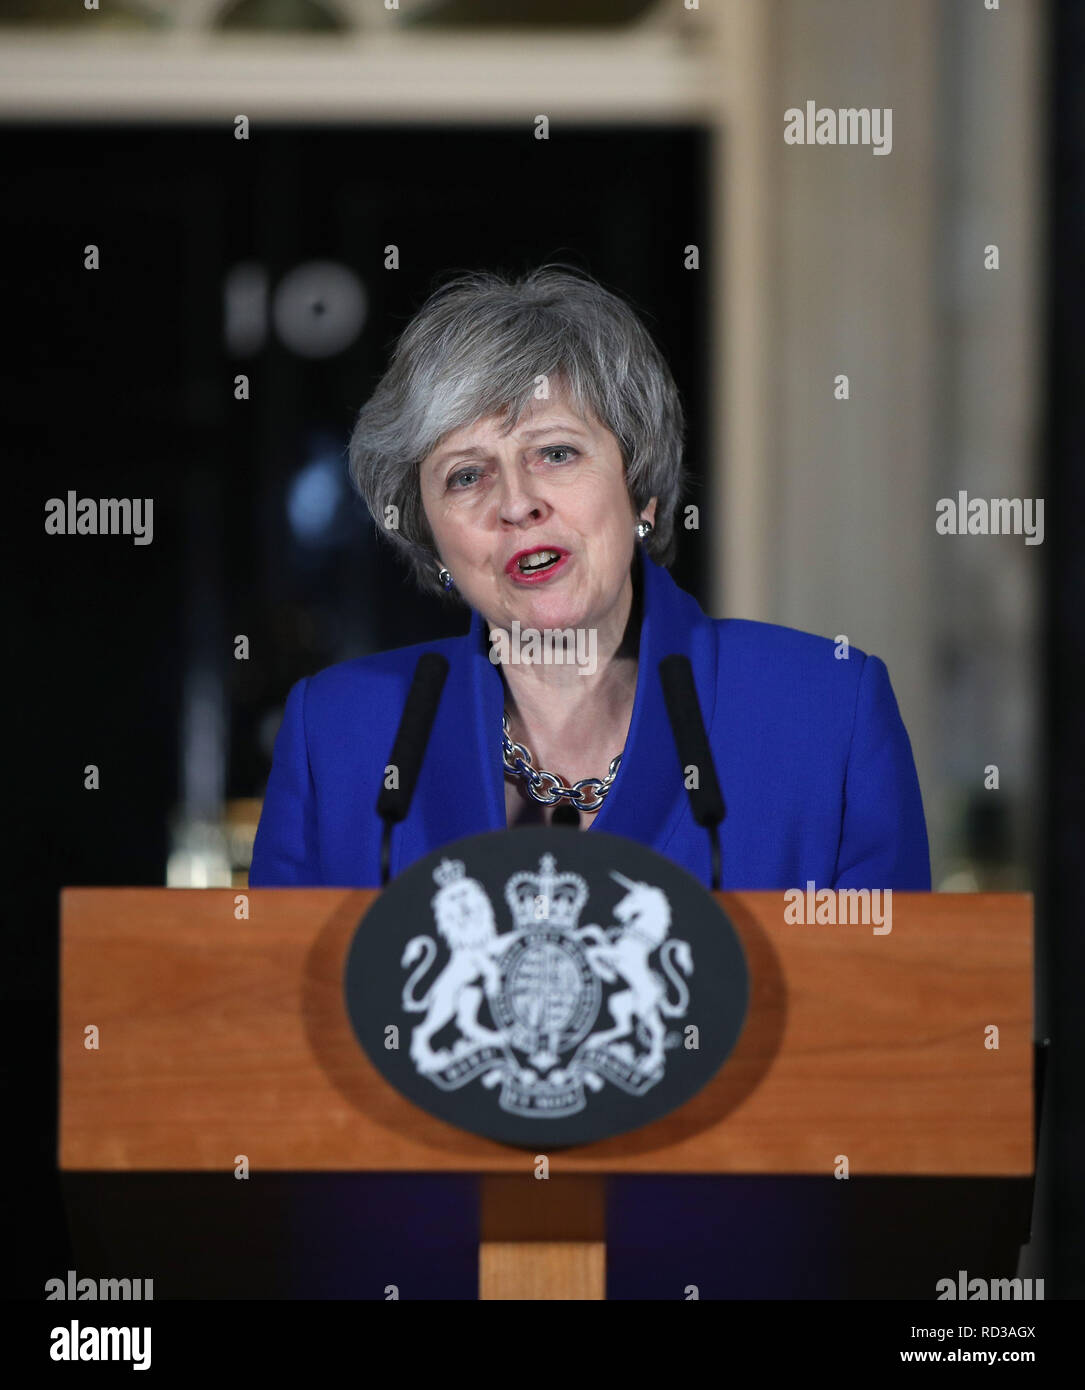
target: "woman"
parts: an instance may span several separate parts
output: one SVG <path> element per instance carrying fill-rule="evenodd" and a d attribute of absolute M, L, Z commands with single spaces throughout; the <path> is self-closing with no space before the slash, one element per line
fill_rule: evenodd
<path fill-rule="evenodd" d="M 375 805 L 415 666 L 424 649 L 443 652 L 450 667 L 409 815 L 391 836 L 392 874 L 445 843 L 468 834 L 560 817 L 649 844 L 709 885 L 712 861 L 708 835 L 694 823 L 658 676 L 659 660 L 674 652 L 689 658 L 727 809 L 721 835 L 724 888 L 756 890 L 801 886 L 930 889 L 926 830 L 910 745 L 882 661 L 822 638 L 762 623 L 711 619 L 668 576 L 682 484 L 682 411 L 668 367 L 630 307 L 587 277 L 547 266 L 517 281 L 478 273 L 457 279 L 429 299 L 401 336 L 387 373 L 358 417 L 350 448 L 352 473 L 374 517 L 423 585 L 469 606 L 468 635 L 344 662 L 299 681 L 289 692 L 253 854 L 251 885 L 379 886 L 382 825 Z M 688 1179 L 650 1185 L 627 1178 L 612 1184 L 608 1230 L 610 1296 L 683 1298 L 694 1283 L 703 1297 L 797 1296 L 826 1242 L 814 1213 L 837 1194 L 775 1182 L 758 1210 L 756 1179 Z M 402 1235 L 419 1185 L 384 1201 L 380 1178 L 357 1178 L 337 1193 L 310 1179 L 304 1223 L 310 1237 L 321 1228 L 325 1266 L 337 1235 L 354 1279 L 327 1289 L 333 1296 L 380 1297 L 391 1282 L 407 1297 L 472 1297 L 476 1209 L 471 1179 L 431 1179 L 425 1187 L 423 1238 Z M 359 1239 L 340 1235 L 354 1209 Z M 722 1258 L 740 1242 L 741 1259 Z"/>
<path fill-rule="evenodd" d="M 629 306 L 585 276 L 546 266 L 515 282 L 488 273 L 462 276 L 434 294 L 404 331 L 386 374 L 357 420 L 350 448 L 352 474 L 381 530 L 404 556 L 421 584 L 464 603 L 473 611 L 468 635 L 348 661 L 297 682 L 288 697 L 255 844 L 251 885 L 378 886 L 381 828 L 375 807 L 412 674 L 422 650 L 442 651 L 451 665 L 409 816 L 391 835 L 391 872 L 459 836 L 560 817 L 648 844 L 710 884 L 709 837 L 693 820 L 658 677 L 658 661 L 675 651 L 689 656 L 727 810 L 721 833 L 724 888 L 754 890 L 798 886 L 930 889 L 929 859 L 921 799 L 909 741 L 882 661 L 822 638 L 763 623 L 710 619 L 668 576 L 682 484 L 682 411 L 671 372 Z"/>

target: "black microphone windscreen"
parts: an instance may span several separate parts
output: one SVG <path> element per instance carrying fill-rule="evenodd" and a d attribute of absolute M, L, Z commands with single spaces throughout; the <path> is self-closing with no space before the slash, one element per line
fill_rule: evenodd
<path fill-rule="evenodd" d="M 695 820 L 702 826 L 717 824 L 725 817 L 725 808 L 696 690 L 690 661 L 685 655 L 676 654 L 665 657 L 658 666 L 667 711 L 683 772 L 690 767 L 695 768 L 697 785 L 688 789 Z"/>
<path fill-rule="evenodd" d="M 395 770 L 396 785 L 389 787 L 386 780 L 382 787 L 377 804 L 377 813 L 383 819 L 398 822 L 406 818 L 417 781 L 449 667 L 447 659 L 439 653 L 428 652 L 419 657 L 389 759 L 389 766 Z"/>

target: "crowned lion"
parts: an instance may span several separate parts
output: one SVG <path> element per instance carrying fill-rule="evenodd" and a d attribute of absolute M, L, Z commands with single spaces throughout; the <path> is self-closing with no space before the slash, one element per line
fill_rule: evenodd
<path fill-rule="evenodd" d="M 518 933 L 499 937 L 490 900 L 478 881 L 464 876 L 463 862 L 444 859 L 433 875 L 439 887 L 431 902 L 438 931 L 452 955 L 421 998 L 414 997 L 417 984 L 432 966 L 438 947 L 432 936 L 418 936 L 409 940 L 400 963 L 405 968 L 417 965 L 403 987 L 402 1006 L 406 1012 L 424 1012 L 426 1016 L 413 1030 L 409 1053 L 420 1072 L 435 1071 L 459 1054 L 485 1044 L 503 1045 L 503 1035 L 479 1023 L 478 1013 L 485 996 L 495 994 L 501 986 L 497 960 Z M 453 1049 L 432 1050 L 431 1039 L 454 1019 L 462 1036 Z"/>

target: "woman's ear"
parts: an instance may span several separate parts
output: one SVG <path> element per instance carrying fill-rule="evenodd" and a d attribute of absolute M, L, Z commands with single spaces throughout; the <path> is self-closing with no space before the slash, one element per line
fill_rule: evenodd
<path fill-rule="evenodd" d="M 655 518 L 658 499 L 653 496 L 640 511 L 640 515 L 655 525 Z"/>

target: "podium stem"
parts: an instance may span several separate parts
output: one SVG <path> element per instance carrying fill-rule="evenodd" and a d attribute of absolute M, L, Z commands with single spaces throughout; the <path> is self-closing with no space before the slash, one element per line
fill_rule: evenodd
<path fill-rule="evenodd" d="M 480 1209 L 479 1298 L 485 1300 L 604 1300 L 606 1295 L 605 1213 L 606 1205 L 606 1177 L 591 1175 L 565 1175 L 539 1180 L 528 1174 L 482 1176 Z"/>

